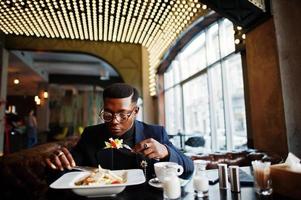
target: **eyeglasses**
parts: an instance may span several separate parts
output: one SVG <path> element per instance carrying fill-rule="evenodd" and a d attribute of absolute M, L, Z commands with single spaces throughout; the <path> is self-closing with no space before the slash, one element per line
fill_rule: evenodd
<path fill-rule="evenodd" d="M 105 111 L 102 108 L 102 110 L 99 114 L 100 118 L 104 120 L 105 122 L 109 122 L 113 121 L 113 120 L 116 116 L 116 120 L 121 123 L 124 122 L 126 122 L 128 119 L 132 114 L 136 108 L 135 106 L 130 112 L 123 112 L 113 113 Z"/>

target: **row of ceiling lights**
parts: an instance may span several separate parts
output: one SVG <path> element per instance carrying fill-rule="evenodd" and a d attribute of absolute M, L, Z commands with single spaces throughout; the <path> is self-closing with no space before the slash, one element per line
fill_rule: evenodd
<path fill-rule="evenodd" d="M 196 19 L 200 16 L 206 13 L 207 6 L 203 4 L 198 3 L 198 0 L 151 0 L 147 1 L 139 0 L 57 0 L 7 0 L 0 3 L 0 29 L 6 34 L 11 34 L 50 38 L 73 39 L 97 41 L 128 42 L 128 43 L 141 44 L 147 48 L 149 53 L 149 77 L 150 93 L 152 96 L 156 94 L 155 85 L 155 76 L 157 68 L 164 53 L 176 39 L 182 31 Z"/>
<path fill-rule="evenodd" d="M 244 31 L 241 26 L 238 26 L 234 27 L 234 34 L 235 38 L 234 42 L 237 46 L 238 45 L 242 42 L 240 41 L 244 41 L 246 39 L 246 35 Z"/>

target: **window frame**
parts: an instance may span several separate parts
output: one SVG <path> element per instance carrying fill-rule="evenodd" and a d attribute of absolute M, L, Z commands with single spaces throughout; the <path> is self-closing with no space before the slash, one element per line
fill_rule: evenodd
<path fill-rule="evenodd" d="M 182 114 L 182 131 L 185 135 L 185 130 L 187 130 L 185 126 L 185 121 L 183 89 L 183 85 L 188 82 L 192 81 L 194 79 L 206 74 L 207 76 L 208 93 L 210 121 L 210 131 L 211 142 L 210 146 L 212 151 L 217 151 L 219 146 L 217 140 L 218 137 L 216 119 L 216 114 L 214 111 L 215 106 L 219 106 L 213 100 L 211 68 L 217 65 L 220 65 L 221 75 L 221 79 L 223 99 L 223 108 L 224 118 L 225 136 L 226 140 L 225 144 L 227 150 L 234 150 L 233 141 L 233 126 L 231 123 L 231 119 L 232 115 L 231 115 L 230 96 L 228 90 L 226 74 L 226 70 L 225 61 L 238 54 L 235 50 L 230 52 L 222 57 L 222 51 L 225 52 L 221 49 L 224 45 L 221 41 L 221 23 L 223 23 L 225 19 L 220 19 L 199 32 L 199 34 L 195 35 L 190 41 L 187 46 L 196 38 L 201 34 L 205 34 L 206 41 L 205 42 L 206 56 L 206 67 L 184 79 L 180 77 L 180 81 L 176 83 L 169 84 L 169 87 L 163 88 L 163 93 L 168 90 L 180 86 L 181 104 L 179 109 Z M 218 24 L 218 45 L 219 59 L 209 64 L 207 40 L 208 35 L 208 31 L 214 24 Z M 182 51 L 178 53 L 174 60 L 178 61 L 180 75 L 182 74 L 182 54 L 185 49 L 185 46 Z M 247 139 L 247 126 L 245 129 L 246 137 Z M 245 97 L 243 96 L 244 100 L 244 104 L 246 104 Z M 244 109 L 246 110 L 246 105 L 244 105 Z M 195 51 L 198 52 L 199 48 Z M 240 60 L 242 57 L 240 54 Z M 163 75 L 163 76 L 165 80 L 165 75 Z M 234 40 L 233 43 L 234 46 Z"/>

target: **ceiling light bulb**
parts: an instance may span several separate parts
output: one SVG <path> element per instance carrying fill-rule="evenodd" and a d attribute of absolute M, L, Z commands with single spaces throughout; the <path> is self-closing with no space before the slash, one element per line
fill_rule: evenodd
<path fill-rule="evenodd" d="M 35 101 L 37 105 L 40 105 L 41 104 L 41 100 L 39 99 L 38 99 Z"/>
<path fill-rule="evenodd" d="M 242 39 L 246 39 L 246 34 L 242 34 Z"/>
<path fill-rule="evenodd" d="M 240 41 L 239 39 L 235 39 L 234 43 L 235 41 L 235 45 L 236 43 L 237 45 L 241 42 Z"/>
<path fill-rule="evenodd" d="M 44 98 L 48 98 L 48 92 L 46 91 L 44 91 L 43 96 Z"/>
<path fill-rule="evenodd" d="M 16 85 L 20 83 L 19 79 L 17 78 L 14 79 L 14 84 L 16 84 Z"/>

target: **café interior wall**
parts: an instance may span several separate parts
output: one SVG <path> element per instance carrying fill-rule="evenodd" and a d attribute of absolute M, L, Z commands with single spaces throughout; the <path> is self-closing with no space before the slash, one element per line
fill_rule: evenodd
<path fill-rule="evenodd" d="M 62 131 L 58 134 L 63 134 L 63 129 L 67 129 L 67 132 L 72 132 L 75 134 L 80 134 L 84 127 L 97 124 L 101 121 L 99 120 L 98 114 L 103 103 L 102 100 L 102 92 L 94 90 L 76 90 L 76 88 L 73 90 L 66 90 L 57 86 L 50 85 L 49 90 L 50 95 L 49 100 L 49 108 L 50 112 L 49 121 L 49 127 L 51 131 L 58 130 L 59 127 Z"/>
<path fill-rule="evenodd" d="M 288 148 L 286 134 L 284 110 L 283 100 L 281 86 L 280 73 L 277 48 L 273 18 L 270 19 L 258 26 L 247 34 L 246 43 L 246 59 L 247 64 L 245 81 L 247 81 L 246 85 L 248 94 L 246 103 L 249 111 L 248 116 L 251 134 L 253 139 L 254 148 L 270 152 L 276 153 L 283 156 L 287 156 Z"/>
<path fill-rule="evenodd" d="M 142 47 L 141 50 L 141 55 L 142 77 L 142 96 L 141 94 L 143 101 L 143 121 L 149 123 L 157 124 L 158 122 L 158 114 L 159 116 L 157 109 L 157 102 L 156 98 L 150 97 L 149 86 L 149 60 L 149 55 L 147 49 L 144 47 Z"/>
<path fill-rule="evenodd" d="M 294 153 L 299 157 L 301 157 L 301 83 L 300 79 L 301 71 L 301 59 L 300 55 L 301 49 L 301 24 L 300 20 L 301 16 L 300 7 L 300 0 L 294 0 L 286 1 L 280 0 L 272 0 L 272 7 L 274 18 L 277 42 L 282 85 L 283 96 L 287 137 L 289 151 Z"/>
<path fill-rule="evenodd" d="M 141 45 L 129 44 L 114 43 L 110 42 L 92 41 L 70 40 L 55 39 L 37 38 L 32 37 L 12 36 L 7 36 L 5 42 L 5 46 L 9 51 L 10 49 L 17 50 L 46 51 L 55 52 L 62 52 L 86 53 L 100 58 L 104 60 L 114 67 L 117 71 L 122 77 L 125 82 L 130 84 L 136 87 L 141 92 L 142 85 L 141 78 L 141 49 Z"/>
<path fill-rule="evenodd" d="M 153 111 L 156 104 L 155 100 L 149 95 L 148 84 L 148 55 L 147 51 L 143 46 L 135 44 L 122 43 L 102 42 L 86 41 L 70 40 L 50 39 L 27 37 L 7 36 L 6 38 L 5 45 L 7 49 L 22 50 L 62 52 L 68 52 L 87 53 L 103 59 L 114 67 L 121 76 L 125 82 L 130 84 L 137 88 L 142 97 L 144 106 L 143 105 L 144 121 L 150 123 L 156 123 L 155 114 Z"/>

